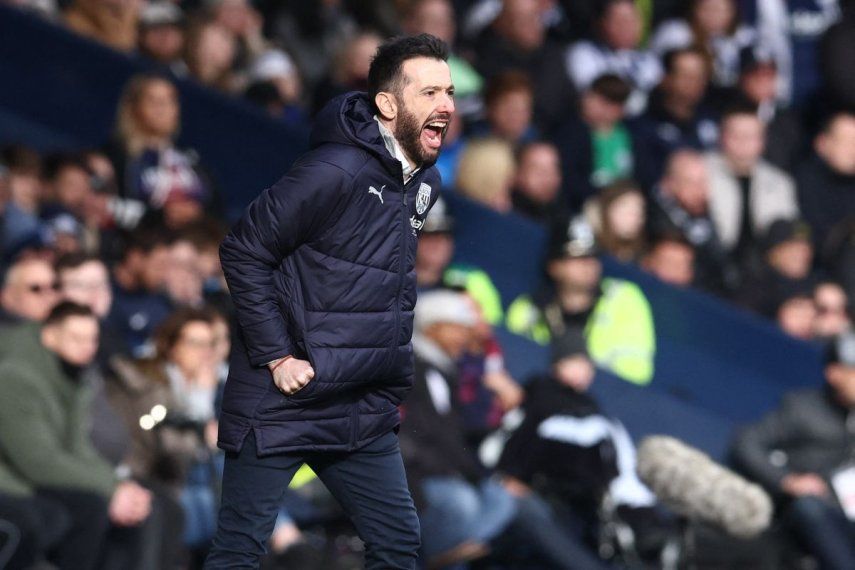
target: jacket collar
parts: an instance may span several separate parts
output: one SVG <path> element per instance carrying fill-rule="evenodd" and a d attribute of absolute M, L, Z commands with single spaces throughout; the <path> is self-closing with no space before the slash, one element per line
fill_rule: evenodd
<path fill-rule="evenodd" d="M 391 131 L 382 123 L 375 114 L 374 119 L 378 123 L 379 130 L 385 146 L 390 155 L 401 163 L 403 175 L 403 180 L 406 185 L 420 169 L 411 167 L 403 150 Z"/>

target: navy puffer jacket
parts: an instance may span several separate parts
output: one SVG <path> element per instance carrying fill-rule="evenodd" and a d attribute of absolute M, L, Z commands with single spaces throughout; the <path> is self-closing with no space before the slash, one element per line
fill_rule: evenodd
<path fill-rule="evenodd" d="M 263 192 L 248 208 L 221 245 L 220 257 L 239 319 L 238 341 L 232 353 L 230 371 L 224 394 L 219 429 L 219 447 L 237 452 L 252 428 L 261 454 L 313 450 L 354 450 L 399 425 L 398 406 L 412 385 L 413 359 L 411 340 L 416 291 L 414 266 L 418 232 L 439 191 L 440 178 L 434 167 L 419 170 L 405 186 L 400 162 L 387 151 L 365 93 L 350 93 L 331 101 L 317 117 L 310 149 L 277 184 Z M 293 396 L 284 396 L 276 387 L 265 363 L 288 354 L 310 361 L 316 377 Z"/>

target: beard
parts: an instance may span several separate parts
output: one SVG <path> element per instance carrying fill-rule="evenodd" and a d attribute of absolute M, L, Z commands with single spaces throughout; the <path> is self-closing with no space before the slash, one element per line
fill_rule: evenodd
<path fill-rule="evenodd" d="M 439 150 L 427 149 L 421 144 L 421 135 L 424 124 L 419 123 L 417 117 L 413 114 L 404 106 L 403 101 L 399 100 L 399 114 L 393 134 L 403 150 L 409 158 L 421 166 L 429 167 L 435 163 L 439 155 Z"/>

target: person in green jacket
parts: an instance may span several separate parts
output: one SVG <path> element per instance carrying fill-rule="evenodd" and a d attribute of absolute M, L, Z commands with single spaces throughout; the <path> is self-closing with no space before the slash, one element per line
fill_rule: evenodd
<path fill-rule="evenodd" d="M 138 525 L 146 519 L 151 509 L 151 493 L 132 481 L 119 481 L 110 466 L 95 451 L 89 437 L 89 391 L 82 372 L 94 359 L 98 346 L 98 321 L 90 309 L 70 302 L 62 302 L 52 310 L 43 325 L 31 324 L 19 325 L 12 340 L 15 350 L 7 350 L 0 364 L 0 516 L 17 525 L 30 552 L 16 553 L 18 557 L 38 557 L 42 547 L 49 561 L 61 568 L 87 569 L 95 567 L 110 524 L 127 527 Z"/>
<path fill-rule="evenodd" d="M 649 303 L 639 287 L 628 281 L 612 278 L 602 278 L 602 264 L 597 257 L 598 250 L 593 233 L 588 225 L 580 219 L 573 219 L 556 234 L 551 241 L 547 265 L 551 286 L 535 295 L 521 295 L 508 308 L 505 325 L 510 332 L 524 336 L 540 344 L 548 345 L 572 329 L 580 330 L 584 333 L 591 358 L 600 367 L 626 380 L 639 385 L 648 385 L 653 377 L 656 346 L 654 323 Z"/>

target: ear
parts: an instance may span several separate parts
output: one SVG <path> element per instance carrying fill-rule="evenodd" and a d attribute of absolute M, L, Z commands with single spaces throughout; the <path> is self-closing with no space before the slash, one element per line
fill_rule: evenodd
<path fill-rule="evenodd" d="M 382 118 L 389 121 L 394 120 L 397 116 L 397 102 L 395 97 L 392 93 L 386 92 L 378 92 L 375 97 L 375 104 Z"/>

